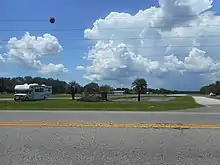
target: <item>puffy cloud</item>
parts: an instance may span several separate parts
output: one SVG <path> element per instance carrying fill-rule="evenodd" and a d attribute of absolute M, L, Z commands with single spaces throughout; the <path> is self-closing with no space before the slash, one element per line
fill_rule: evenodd
<path fill-rule="evenodd" d="M 61 64 L 43 64 L 41 60 L 40 59 L 44 56 L 54 55 L 62 51 L 62 47 L 59 43 L 56 37 L 53 36 L 49 34 L 45 34 L 41 37 L 32 36 L 27 32 L 21 39 L 17 39 L 16 37 L 11 38 L 7 43 L 6 47 L 8 51 L 2 55 L 0 56 L 0 60 L 4 62 L 16 62 L 23 66 L 25 66 L 29 68 L 34 69 L 41 73 L 48 73 L 67 72 L 68 70 Z"/>
<path fill-rule="evenodd" d="M 90 39 L 95 42 L 92 48 L 88 53 L 87 60 L 91 61 L 91 65 L 78 67 L 77 69 L 84 69 L 86 73 L 84 77 L 90 80 L 113 80 L 122 83 L 122 81 L 130 83 L 132 79 L 140 76 L 145 77 L 148 81 L 150 86 L 160 87 L 194 89 L 205 83 L 213 81 L 219 78 L 220 74 L 220 60 L 218 43 L 220 42 L 220 16 L 215 15 L 210 9 L 212 8 L 213 0 L 159 0 L 159 7 L 151 7 L 145 10 L 141 10 L 134 15 L 127 13 L 112 12 L 105 19 L 99 19 L 94 22 L 92 29 L 85 29 L 84 34 L 85 38 Z M 191 81 L 195 79 L 196 77 L 196 81 Z M 181 86 L 179 81 L 181 81 Z"/>
<path fill-rule="evenodd" d="M 77 66 L 76 69 L 80 70 L 84 70 L 85 69 L 84 66 Z"/>

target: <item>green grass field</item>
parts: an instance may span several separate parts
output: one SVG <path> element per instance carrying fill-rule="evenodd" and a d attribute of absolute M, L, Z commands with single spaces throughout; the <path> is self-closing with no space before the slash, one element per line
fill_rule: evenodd
<path fill-rule="evenodd" d="M 50 97 L 52 98 L 71 98 L 71 94 L 55 94 Z M 136 94 L 124 94 L 126 95 L 119 96 L 115 96 L 113 95 L 109 97 L 124 97 L 122 98 L 136 97 Z M 13 94 L 9 93 L 10 94 L 6 94 L 0 93 L 0 98 L 13 98 Z M 150 97 L 165 96 L 161 94 L 160 95 L 152 94 L 149 95 L 143 94 L 142 97 L 150 96 Z M 83 95 L 81 94 L 76 94 L 75 97 L 80 97 Z"/>
<path fill-rule="evenodd" d="M 13 96 L 13 94 L 8 94 L 0 93 L 0 98 L 12 98 Z"/>
<path fill-rule="evenodd" d="M 0 109 L 3 110 L 97 110 L 128 111 L 157 111 L 176 110 L 183 109 L 196 108 L 201 107 L 200 105 L 196 104 L 193 98 L 191 97 L 177 97 L 176 99 L 171 101 L 165 102 L 130 102 L 126 101 L 118 102 L 81 102 L 70 100 L 48 100 L 36 101 L 24 102 L 4 101 L 0 101 Z"/>
<path fill-rule="evenodd" d="M 13 94 L 9 93 L 10 94 L 6 94 L 0 93 L 0 98 L 13 98 Z M 71 97 L 71 95 L 69 94 L 54 94 L 56 95 L 52 95 L 52 97 Z M 81 94 L 76 94 L 76 98 L 77 97 L 81 96 Z"/>

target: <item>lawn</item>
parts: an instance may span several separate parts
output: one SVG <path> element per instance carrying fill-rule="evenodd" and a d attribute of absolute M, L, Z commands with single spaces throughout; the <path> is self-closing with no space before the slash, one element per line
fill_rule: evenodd
<path fill-rule="evenodd" d="M 12 98 L 13 96 L 13 94 L 10 94 L 0 93 L 0 98 Z"/>
<path fill-rule="evenodd" d="M 113 110 L 126 111 L 157 111 L 176 110 L 183 109 L 196 108 L 201 107 L 200 105 L 196 104 L 193 98 L 191 97 L 177 97 L 176 99 L 171 101 L 165 102 L 145 102 L 147 101 L 139 102 L 130 102 L 126 101 L 120 102 L 81 102 L 70 100 L 44 100 L 40 101 L 20 102 L 16 102 L 8 100 L 6 101 L 0 101 L 0 109 L 5 110 L 38 110 L 110 110 L 115 111 Z"/>
<path fill-rule="evenodd" d="M 109 95 L 108 97 L 112 98 L 116 98 L 120 97 L 121 99 L 121 97 L 125 98 L 136 97 L 138 96 L 134 94 L 126 94 L 121 96 Z M 71 98 L 71 94 L 55 94 L 50 97 L 52 98 Z M 10 93 L 6 94 L 0 93 L 0 98 L 13 98 L 13 94 Z M 144 95 L 143 93 L 142 97 L 151 96 L 151 97 L 164 96 L 162 95 L 152 95 L 154 94 L 150 95 L 146 95 L 146 94 Z M 80 97 L 83 95 L 81 94 L 76 94 L 75 97 Z"/>
<path fill-rule="evenodd" d="M 50 97 L 55 98 L 53 97 L 57 98 L 55 97 L 60 98 L 66 98 L 64 97 L 69 98 L 71 98 L 71 94 L 54 94 Z M 83 95 L 81 94 L 75 94 L 75 97 L 81 97 Z"/>
<path fill-rule="evenodd" d="M 13 94 L 10 93 L 6 94 L 0 93 L 0 98 L 13 98 Z M 71 95 L 69 94 L 55 94 L 51 96 L 54 97 L 67 97 L 68 98 L 69 97 L 70 99 Z M 80 94 L 76 94 L 76 97 L 80 97 L 82 95 Z"/>

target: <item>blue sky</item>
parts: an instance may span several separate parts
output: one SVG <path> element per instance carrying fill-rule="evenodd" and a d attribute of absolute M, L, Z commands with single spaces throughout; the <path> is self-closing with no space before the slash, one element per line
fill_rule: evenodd
<path fill-rule="evenodd" d="M 63 64 L 69 71 L 58 76 L 59 79 L 68 81 L 75 80 L 83 84 L 90 82 L 83 78 L 84 71 L 76 70 L 76 66 L 81 65 L 90 65 L 92 62 L 82 59 L 88 51 L 88 46 L 91 46 L 91 42 L 83 40 L 84 36 L 84 30 L 87 28 L 92 28 L 95 21 L 100 18 L 105 18 L 110 12 L 123 12 L 132 14 L 136 14 L 139 10 L 143 9 L 144 10 L 152 6 L 158 6 L 158 0 L 113 0 L 109 1 L 93 0 L 53 0 L 2 0 L 0 7 L 0 43 L 6 44 L 6 41 L 12 37 L 17 37 L 19 38 L 23 36 L 25 32 L 30 32 L 31 35 L 36 36 L 42 36 L 45 32 L 57 37 L 64 50 L 59 55 L 51 56 L 53 57 L 47 56 L 43 57 L 43 62 L 46 64 L 51 62 L 55 64 Z M 0 65 L 0 74 L 8 73 L 3 76 L 23 76 L 27 75 L 36 76 L 44 76 L 35 71 L 15 65 L 10 65 L 6 63 Z M 218 16 L 220 13 L 220 0 L 214 0 L 214 6 L 211 10 L 216 12 Z M 52 16 L 56 18 L 56 24 L 50 24 L 47 19 Z M 148 76 L 147 78 L 150 82 L 150 84 L 157 84 L 158 80 Z M 16 21 L 8 22 L 3 20 L 23 20 L 33 20 L 25 22 Z M 179 54 L 184 57 L 189 54 L 180 54 L 184 52 L 180 49 Z M 212 58 L 217 58 L 217 52 L 213 54 Z M 173 80 L 163 79 L 169 84 Z M 203 4 L 207 5 L 205 0 L 201 0 Z M 212 32 L 213 28 L 210 28 L 210 34 L 214 34 Z M 79 29 L 77 30 L 61 30 L 63 29 Z M 0 48 L 0 54 L 4 52 L 4 50 Z M 204 7 L 199 5 L 194 7 L 195 8 Z M 128 66 L 131 71 L 133 71 L 132 66 Z M 150 21 L 147 16 L 145 22 Z M 53 29 L 61 29 L 58 31 L 53 31 Z M 208 77 L 204 82 L 209 82 Z M 198 88 L 199 84 L 195 84 L 196 88 Z M 44 20 L 39 22 L 34 20 Z M 162 84 L 158 83 L 161 88 Z M 174 80 L 178 78 L 174 76 Z M 187 77 L 184 81 L 188 81 Z M 181 86 L 185 86 L 183 82 Z M 155 53 L 158 50 L 154 50 Z M 214 51 L 213 49 L 208 51 Z M 112 75 L 113 78 L 116 75 Z M 170 78 L 172 76 L 166 76 Z M 178 12 L 174 9 L 173 11 Z M 135 24 L 131 26 L 135 26 Z M 183 35 L 187 35 L 187 33 Z"/>
<path fill-rule="evenodd" d="M 119 0 L 106 1 L 96 0 L 92 1 L 88 0 L 67 0 L 63 1 L 59 0 L 21 0 L 17 1 L 13 0 L 2 0 L 0 8 L 0 20 L 19 20 L 23 19 L 30 20 L 46 20 L 38 22 L 36 21 L 19 22 L 21 21 L 6 22 L 0 21 L 0 30 L 12 30 L 10 31 L 0 31 L 0 40 L 4 42 L 12 37 L 21 37 L 27 30 L 31 35 L 40 36 L 47 32 L 57 37 L 60 43 L 63 47 L 63 51 L 59 55 L 49 59 L 45 57 L 45 61 L 56 63 L 63 63 L 68 68 L 69 72 L 59 76 L 60 79 L 69 80 L 75 80 L 84 83 L 88 81 L 82 78 L 83 72 L 76 70 L 76 66 L 88 63 L 87 61 L 82 59 L 88 51 L 87 47 L 90 42 L 83 40 L 72 40 L 75 38 L 84 39 L 84 28 L 91 28 L 95 20 L 99 18 L 103 18 L 113 11 L 122 12 L 135 13 L 141 9 L 147 8 L 153 5 L 157 5 L 157 1 L 153 0 Z M 6 64 L 1 66 L 1 72 L 7 72 L 9 76 L 21 76 L 25 75 L 42 76 L 34 71 L 30 71 L 24 68 L 16 67 L 12 68 Z M 48 23 L 47 20 L 50 16 L 54 16 L 56 19 L 56 23 L 52 24 Z M 64 31 L 53 31 L 53 29 L 73 29 L 76 28 L 80 30 Z"/>
<path fill-rule="evenodd" d="M 213 1 L 213 6 L 212 11 L 213 9 L 214 13 L 215 11 L 218 16 L 220 13 L 220 1 L 216 0 Z"/>

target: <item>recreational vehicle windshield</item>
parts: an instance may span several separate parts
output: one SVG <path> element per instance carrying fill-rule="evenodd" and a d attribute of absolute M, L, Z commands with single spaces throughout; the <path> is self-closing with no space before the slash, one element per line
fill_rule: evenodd
<path fill-rule="evenodd" d="M 15 91 L 14 98 L 15 101 L 22 100 L 22 101 L 33 100 L 42 100 L 47 98 L 51 96 L 52 94 L 52 87 L 50 86 L 43 85 L 39 85 L 35 83 L 34 84 L 30 84 L 18 85 L 15 86 L 14 91 Z"/>

